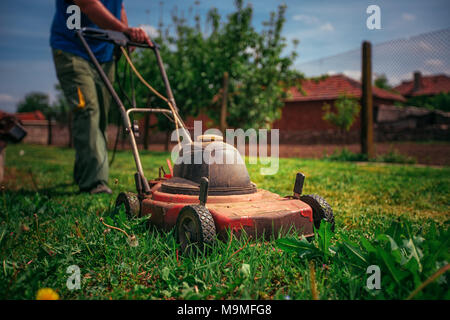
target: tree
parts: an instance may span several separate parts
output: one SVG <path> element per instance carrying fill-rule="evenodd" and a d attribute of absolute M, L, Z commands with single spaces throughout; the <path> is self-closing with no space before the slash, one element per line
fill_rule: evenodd
<path fill-rule="evenodd" d="M 17 112 L 31 112 L 39 110 L 46 116 L 51 112 L 51 108 L 48 94 L 40 92 L 32 92 L 25 95 L 24 100 L 20 101 L 17 106 Z"/>
<path fill-rule="evenodd" d="M 392 87 L 390 86 L 386 77 L 384 74 L 382 74 L 375 79 L 374 84 L 378 88 L 390 91 L 392 90 Z"/>
<path fill-rule="evenodd" d="M 324 104 L 323 109 L 325 112 L 323 116 L 323 119 L 338 128 L 341 134 L 344 134 L 349 131 L 352 125 L 356 119 L 359 113 L 361 108 L 357 100 L 354 98 L 349 97 L 345 95 L 340 95 L 334 104 L 335 110 L 333 113 L 331 106 L 328 104 Z"/>
<path fill-rule="evenodd" d="M 277 12 L 273 12 L 260 33 L 251 25 L 253 12 L 250 5 L 244 6 L 243 0 L 236 0 L 235 5 L 236 10 L 223 21 L 216 8 L 211 9 L 206 16 L 206 29 L 202 30 L 201 25 L 202 19 L 198 15 L 190 22 L 174 10 L 172 14 L 172 25 L 164 30 L 160 29 L 159 38 L 155 39 L 161 46 L 161 52 L 181 116 L 185 118 L 190 115 L 197 116 L 202 110 L 219 126 L 223 89 L 223 81 L 225 72 L 229 74 L 226 123 L 231 127 L 248 128 L 270 128 L 272 122 L 280 117 L 284 99 L 288 94 L 287 88 L 297 84 L 302 75 L 292 68 L 296 53 L 283 56 L 283 51 L 288 42 L 281 34 L 285 19 L 286 6 L 279 6 Z M 145 78 L 161 93 L 165 92 L 153 54 L 147 50 L 136 53 L 133 58 L 138 68 Z M 141 86 L 136 90 L 138 105 L 142 106 L 150 104 L 154 106 L 162 106 L 163 102 L 155 97 L 148 98 L 148 91 Z M 159 116 L 158 128 L 165 130 L 172 127 L 166 118 Z"/>
<path fill-rule="evenodd" d="M 450 92 L 446 93 L 442 92 L 438 94 L 431 96 L 416 96 L 408 98 L 405 105 L 413 106 L 422 107 L 426 108 L 430 110 L 440 110 L 446 112 L 450 112 Z"/>

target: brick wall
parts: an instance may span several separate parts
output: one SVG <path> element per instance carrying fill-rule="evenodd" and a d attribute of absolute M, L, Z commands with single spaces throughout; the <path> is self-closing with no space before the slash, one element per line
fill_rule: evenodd
<path fill-rule="evenodd" d="M 374 99 L 374 139 L 379 142 L 390 141 L 439 140 L 450 140 L 450 114 L 439 112 L 434 112 L 421 108 L 399 108 L 392 106 L 384 106 L 385 101 L 378 99 Z M 360 143 L 360 122 L 358 117 L 349 132 L 342 133 L 322 119 L 324 113 L 322 109 L 324 101 L 319 102 L 288 102 L 283 110 L 282 118 L 274 123 L 274 128 L 280 129 L 280 144 L 321 144 Z M 48 140 L 48 123 L 45 119 L 40 121 L 24 121 L 24 127 L 29 133 L 23 142 L 46 145 Z M 67 126 L 55 123 L 52 127 L 52 146 L 69 146 L 69 131 Z M 149 144 L 164 144 L 166 140 L 166 133 L 154 129 L 149 132 Z M 108 128 L 108 147 L 113 149 L 116 138 L 118 128 L 111 124 Z M 195 119 L 203 121 L 203 130 L 211 127 L 211 122 L 205 114 Z M 138 144 L 143 144 L 144 136 L 144 121 L 140 120 L 140 135 L 137 139 Z M 119 148 L 129 148 L 127 137 L 120 135 Z M 189 129 L 193 128 L 194 118 L 190 117 L 185 121 Z M 152 115 L 150 123 L 154 125 L 156 118 Z"/>

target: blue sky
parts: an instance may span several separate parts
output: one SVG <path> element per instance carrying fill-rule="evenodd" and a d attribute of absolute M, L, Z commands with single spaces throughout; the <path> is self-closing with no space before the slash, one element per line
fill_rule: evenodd
<path fill-rule="evenodd" d="M 262 22 L 268 19 L 270 11 L 275 10 L 279 4 L 283 3 L 287 5 L 286 23 L 284 29 L 284 36 L 289 39 L 297 38 L 301 41 L 297 49 L 299 56 L 296 62 L 296 67 L 301 67 L 305 62 L 334 55 L 361 47 L 361 41 L 368 40 L 375 44 L 450 27 L 450 0 L 440 0 L 417 1 L 411 0 L 368 1 L 360 0 L 337 0 L 314 1 L 287 0 L 283 1 L 269 0 L 245 1 L 253 5 L 255 27 L 260 28 Z M 49 43 L 49 31 L 54 11 L 55 0 L 16 0 L 0 2 L 0 82 L 0 110 L 14 111 L 17 103 L 29 91 L 40 91 L 48 93 L 53 100 L 55 94 L 54 87 L 57 81 L 53 65 Z M 144 24 L 154 26 L 158 25 L 161 10 L 160 1 L 144 0 L 124 0 L 128 15 L 130 26 Z M 219 1 L 200 0 L 200 5 L 194 6 L 194 0 L 172 0 L 163 2 L 163 19 L 165 23 L 170 22 L 170 12 L 176 5 L 179 12 L 184 11 L 187 17 L 189 7 L 194 7 L 194 12 L 198 12 L 203 18 L 210 7 L 217 7 L 223 16 L 232 11 L 234 1 L 228 0 Z M 373 3 L 381 8 L 381 30 L 368 30 L 366 26 L 366 8 Z"/>

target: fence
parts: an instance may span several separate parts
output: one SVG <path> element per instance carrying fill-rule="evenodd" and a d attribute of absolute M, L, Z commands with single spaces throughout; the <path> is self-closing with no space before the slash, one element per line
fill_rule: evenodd
<path fill-rule="evenodd" d="M 425 75 L 442 74 L 450 75 L 450 28 L 414 36 L 409 38 L 394 40 L 378 44 L 372 44 L 372 73 L 374 79 L 383 75 L 387 78 L 389 85 L 394 87 L 406 80 L 412 80 L 413 72 L 418 71 Z M 303 63 L 298 65 L 298 69 L 303 72 L 308 77 L 314 77 L 326 74 L 330 75 L 340 73 L 359 81 L 361 77 L 361 52 L 360 47 L 337 55 Z"/>

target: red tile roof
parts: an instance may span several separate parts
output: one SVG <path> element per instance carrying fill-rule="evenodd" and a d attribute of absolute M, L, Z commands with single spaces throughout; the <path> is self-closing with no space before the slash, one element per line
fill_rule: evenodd
<path fill-rule="evenodd" d="M 450 77 L 443 74 L 427 76 L 421 76 L 419 89 L 414 92 L 414 80 L 404 81 L 394 89 L 400 93 L 405 96 L 433 95 L 443 92 L 445 93 L 450 92 Z"/>
<path fill-rule="evenodd" d="M 361 97 L 361 83 L 342 74 L 328 76 L 323 79 L 316 80 L 314 79 L 302 80 L 301 86 L 304 93 L 300 92 L 294 86 L 290 89 L 292 96 L 285 100 L 290 101 L 305 101 L 328 100 L 335 100 L 341 95 L 345 94 L 345 95 L 357 97 L 357 98 Z M 404 97 L 398 94 L 372 86 L 372 92 L 373 96 L 378 98 L 395 101 L 405 101 Z"/>
<path fill-rule="evenodd" d="M 18 119 L 22 121 L 33 120 L 46 120 L 46 118 L 42 112 L 38 110 L 36 111 L 30 112 L 16 113 L 15 115 Z"/>

